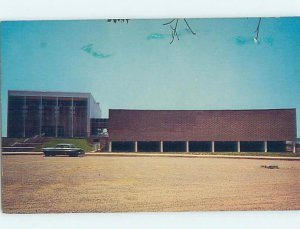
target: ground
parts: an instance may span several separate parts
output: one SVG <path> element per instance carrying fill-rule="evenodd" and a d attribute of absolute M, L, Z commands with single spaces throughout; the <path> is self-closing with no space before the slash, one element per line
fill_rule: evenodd
<path fill-rule="evenodd" d="M 222 210 L 281 210 L 300 209 L 300 161 L 275 160 L 238 159 L 212 158 L 141 157 L 91 156 L 77 158 L 61 157 L 44 157 L 40 155 L 2 155 L 3 172 L 2 181 L 2 205 L 5 213 L 84 212 L 111 212 L 144 211 L 199 211 Z M 280 169 L 271 169 L 260 167 L 264 165 L 277 165 Z"/>

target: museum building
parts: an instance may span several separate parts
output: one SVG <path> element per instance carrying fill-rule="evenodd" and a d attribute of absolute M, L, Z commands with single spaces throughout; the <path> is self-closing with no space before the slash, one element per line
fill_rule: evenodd
<path fill-rule="evenodd" d="M 13 138 L 27 138 L 37 136 L 65 138 L 88 138 L 94 142 L 99 142 L 103 145 L 102 149 L 111 152 L 240 152 L 281 152 L 290 151 L 295 152 L 297 134 L 296 119 L 296 109 L 223 110 L 141 110 L 109 109 L 109 118 L 101 118 L 101 111 L 99 105 L 90 93 L 51 92 L 35 91 L 8 91 L 8 109 L 7 136 Z"/>

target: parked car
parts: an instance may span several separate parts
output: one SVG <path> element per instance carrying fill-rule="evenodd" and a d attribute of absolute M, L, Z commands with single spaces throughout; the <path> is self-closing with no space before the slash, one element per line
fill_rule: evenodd
<path fill-rule="evenodd" d="M 43 148 L 43 152 L 45 156 L 65 155 L 67 155 L 71 157 L 77 157 L 80 155 L 84 155 L 84 150 L 80 148 L 76 148 L 73 144 L 58 144 L 54 147 L 51 147 Z"/>

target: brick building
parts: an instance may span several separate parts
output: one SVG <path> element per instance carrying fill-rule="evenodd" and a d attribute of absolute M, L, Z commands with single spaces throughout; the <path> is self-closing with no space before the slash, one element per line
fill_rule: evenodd
<path fill-rule="evenodd" d="M 109 110 L 109 120 L 108 124 L 109 138 L 109 151 L 129 151 L 142 152 L 146 151 L 163 152 L 192 152 L 237 151 L 259 151 L 263 152 L 272 151 L 295 151 L 296 133 L 296 109 L 243 110 L 114 110 Z"/>
<path fill-rule="evenodd" d="M 219 152 L 223 151 L 238 152 L 242 151 L 269 152 L 295 151 L 297 133 L 296 124 L 296 109 L 235 110 L 133 110 L 109 109 L 109 118 L 101 118 L 101 111 L 99 105 L 90 93 L 55 92 L 35 91 L 8 91 L 8 120 L 7 125 L 8 137 L 28 138 L 38 135 L 42 136 L 68 138 L 72 137 L 89 138 L 94 142 L 101 144 L 103 150 L 113 151 L 148 152 Z"/>

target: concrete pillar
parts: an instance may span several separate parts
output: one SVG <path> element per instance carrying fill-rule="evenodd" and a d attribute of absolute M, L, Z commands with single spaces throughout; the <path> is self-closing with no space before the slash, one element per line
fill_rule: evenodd
<path fill-rule="evenodd" d="M 40 137 L 42 133 L 42 119 L 43 111 L 42 100 L 42 96 L 40 97 L 39 112 L 39 133 Z"/>
<path fill-rule="evenodd" d="M 215 152 L 215 143 L 216 142 L 212 141 L 212 152 Z"/>
<path fill-rule="evenodd" d="M 186 152 L 189 152 L 189 141 L 186 141 Z"/>
<path fill-rule="evenodd" d="M 24 98 L 24 103 L 22 112 L 23 114 L 23 138 L 27 137 L 26 136 L 26 122 L 27 110 L 26 95 Z"/>
<path fill-rule="evenodd" d="M 293 142 L 293 153 L 296 153 L 296 142 Z"/>
<path fill-rule="evenodd" d="M 87 120 L 86 118 L 87 122 L 87 128 L 86 137 L 90 137 L 91 133 L 91 128 L 90 130 L 91 125 L 91 121 L 89 117 L 91 117 L 90 111 L 91 109 L 90 110 L 91 105 L 90 104 L 91 100 L 90 99 L 86 100 L 88 101 L 87 104 L 87 113 L 86 111 L 87 115 L 86 113 L 87 117 L 86 115 Z"/>
<path fill-rule="evenodd" d="M 163 152 L 163 141 L 160 141 L 160 152 Z"/>
<path fill-rule="evenodd" d="M 134 145 L 135 149 L 135 152 L 138 152 L 138 142 L 136 140 L 134 144 L 136 145 Z"/>
<path fill-rule="evenodd" d="M 267 141 L 264 141 L 264 152 L 268 152 Z"/>
<path fill-rule="evenodd" d="M 74 99 L 72 96 L 71 109 L 71 136 L 73 139 L 74 135 L 74 112 L 75 114 L 74 109 Z"/>
<path fill-rule="evenodd" d="M 112 142 L 110 140 L 108 144 L 109 144 L 108 147 L 109 145 L 108 149 L 109 147 L 108 151 L 111 152 L 112 152 Z"/>
<path fill-rule="evenodd" d="M 240 141 L 237 141 L 237 152 L 241 152 L 240 147 Z"/>
<path fill-rule="evenodd" d="M 55 133 L 56 139 L 58 136 L 58 118 L 59 112 L 58 101 L 58 97 L 56 97 L 56 101 L 55 112 Z"/>

